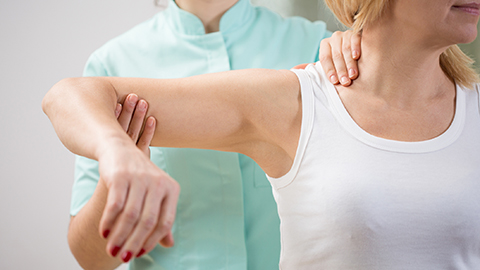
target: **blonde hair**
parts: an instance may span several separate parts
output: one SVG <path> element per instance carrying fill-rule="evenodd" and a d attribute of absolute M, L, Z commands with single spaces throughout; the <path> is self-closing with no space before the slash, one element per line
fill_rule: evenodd
<path fill-rule="evenodd" d="M 362 31 L 366 24 L 371 23 L 378 19 L 380 17 L 391 0 L 325 0 L 326 3 L 341 23 L 350 28 L 357 33 Z M 440 55 L 440 65 L 445 74 L 456 83 L 467 88 L 473 88 L 475 83 L 480 83 L 480 79 L 479 76 L 473 67 L 474 61 L 464 53 L 461 50 L 457 45 L 452 45 Z"/>

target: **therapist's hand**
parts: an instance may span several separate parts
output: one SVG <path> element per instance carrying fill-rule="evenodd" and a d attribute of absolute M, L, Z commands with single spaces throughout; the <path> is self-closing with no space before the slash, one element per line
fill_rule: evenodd
<path fill-rule="evenodd" d="M 338 31 L 333 33 L 332 37 L 321 40 L 319 55 L 319 60 L 327 76 L 332 84 L 341 84 L 344 86 L 349 86 L 353 80 L 357 79 L 359 72 L 357 62 L 361 53 L 361 38 L 360 34 L 355 34 L 349 30 L 348 31 L 342 32 Z M 307 64 L 304 64 L 293 67 L 297 69 L 305 68 Z"/>
<path fill-rule="evenodd" d="M 111 177 L 117 177 L 128 178 L 135 174 L 131 171 L 141 171 L 145 177 L 131 179 L 130 187 L 120 187 L 113 185 L 114 181 L 110 181 L 110 185 L 105 181 L 109 191 L 106 207 L 99 226 L 100 234 L 108 240 L 107 252 L 115 257 L 119 257 L 123 262 L 127 262 L 135 256 L 139 257 L 153 249 L 158 242 L 166 247 L 171 247 L 174 243 L 171 231 L 175 215 L 179 191 L 179 186 L 170 176 L 156 167 L 149 159 L 149 145 L 154 133 L 156 121 L 153 117 L 146 118 L 148 104 L 143 100 L 138 100 L 137 96 L 133 94 L 126 97 L 126 103 L 117 105 L 116 113 L 119 123 L 138 147 L 137 152 L 127 148 L 118 149 L 121 153 L 117 154 L 113 153 L 117 157 L 129 157 L 127 168 L 119 168 L 121 173 Z M 149 160 L 143 160 L 138 156 L 139 149 L 142 156 Z M 124 154 L 130 150 L 131 154 Z M 127 195 L 124 190 L 128 190 Z"/>
<path fill-rule="evenodd" d="M 334 32 L 331 38 L 323 39 L 321 42 L 319 56 L 319 60 L 327 76 L 334 85 L 339 83 L 344 86 L 349 86 L 353 80 L 355 80 L 359 75 L 357 61 L 359 59 L 361 51 L 361 38 L 360 34 L 355 34 L 349 30 L 348 31 L 342 32 L 338 31 Z"/>

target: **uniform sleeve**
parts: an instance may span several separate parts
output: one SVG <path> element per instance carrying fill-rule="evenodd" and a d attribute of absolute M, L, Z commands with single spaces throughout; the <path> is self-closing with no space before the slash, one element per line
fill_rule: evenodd
<path fill-rule="evenodd" d="M 74 217 L 78 213 L 93 195 L 99 179 L 98 162 L 81 156 L 76 156 L 75 162 L 74 183 L 72 189 L 72 194 L 70 210 L 70 214 Z M 107 72 L 103 65 L 95 54 L 92 54 L 88 60 L 83 72 L 83 76 L 108 76 Z"/>
<path fill-rule="evenodd" d="M 83 73 L 84 78 L 85 77 L 98 76 L 109 76 L 109 75 L 104 65 L 100 60 L 96 53 L 93 53 L 89 58 L 86 64 Z"/>

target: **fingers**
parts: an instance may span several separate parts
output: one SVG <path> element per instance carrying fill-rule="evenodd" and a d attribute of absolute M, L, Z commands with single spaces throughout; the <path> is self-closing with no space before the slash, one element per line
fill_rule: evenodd
<path fill-rule="evenodd" d="M 122 104 L 118 103 L 115 110 L 115 118 L 116 116 L 117 120 L 122 110 Z"/>
<path fill-rule="evenodd" d="M 361 34 L 359 33 L 352 33 L 351 40 L 352 59 L 358 60 L 360 58 L 361 54 Z"/>
<path fill-rule="evenodd" d="M 351 82 L 347 70 L 347 66 L 345 61 L 344 50 L 345 52 L 344 45 L 344 41 L 345 37 L 343 36 L 349 35 L 338 31 L 334 33 L 335 37 L 334 41 L 332 44 L 332 57 L 335 67 L 339 81 L 343 86 L 348 86 Z"/>
<path fill-rule="evenodd" d="M 126 97 L 120 114 L 118 117 L 118 121 L 119 123 L 122 127 L 124 131 L 128 131 L 128 127 L 130 126 L 130 122 L 132 118 L 133 114 L 135 110 L 135 107 L 138 101 L 138 96 L 134 94 L 131 94 Z"/>
<path fill-rule="evenodd" d="M 108 187 L 109 190 L 107 200 L 104 211 L 101 218 L 99 226 L 99 231 L 101 235 L 105 238 L 109 237 L 119 214 L 122 212 L 125 202 L 127 195 L 128 190 L 128 186 L 124 183 L 118 182 L 113 182 L 112 186 Z M 119 247 L 110 251 L 110 254 L 116 255 L 119 251 Z"/>
<path fill-rule="evenodd" d="M 123 228 L 119 228 L 120 234 L 125 234 L 125 239 L 119 238 L 118 242 L 124 241 L 124 244 L 119 254 L 122 261 L 127 262 L 132 258 L 138 255 L 141 251 L 147 238 L 157 226 L 160 209 L 161 201 L 165 194 L 165 190 L 159 185 L 157 185 L 156 190 L 148 190 L 146 195 L 143 209 L 138 212 L 139 216 L 135 216 L 127 211 L 126 217 L 131 218 L 135 218 L 135 224 L 131 224 L 130 222 L 124 224 Z"/>
<path fill-rule="evenodd" d="M 142 129 L 144 121 L 148 107 L 148 103 L 144 100 L 138 100 L 138 98 L 135 94 L 131 94 L 126 97 L 125 103 L 122 109 L 121 103 L 117 105 L 116 113 L 120 108 L 120 113 L 117 117 L 119 123 L 122 127 L 132 139 L 134 142 L 138 141 L 140 134 L 142 134 Z M 151 138 L 148 142 L 148 146 L 150 144 Z M 146 152 L 144 147 L 142 151 Z"/>
<path fill-rule="evenodd" d="M 140 215 L 142 212 L 142 206 L 144 202 L 143 197 L 146 191 L 145 187 L 137 184 L 130 187 L 127 201 L 123 210 L 118 217 L 108 239 L 107 247 L 107 252 L 114 257 L 118 255 L 124 262 L 129 261 L 132 257 L 134 253 L 130 250 L 125 250 L 124 245 L 131 236 L 133 229 L 139 221 Z"/>
<path fill-rule="evenodd" d="M 319 60 L 327 76 L 332 84 L 338 84 L 339 82 L 332 56 L 332 48 L 330 44 L 330 39 L 323 39 L 321 42 L 319 56 Z"/>
<path fill-rule="evenodd" d="M 341 84 L 344 86 L 349 86 L 352 80 L 356 79 L 359 73 L 358 70 L 357 60 L 360 56 L 360 40 L 361 38 L 359 34 L 353 34 L 351 30 L 344 32 L 340 32 L 338 31 L 333 34 L 331 38 L 325 39 L 321 43 L 319 59 L 328 77 L 333 84 Z"/>
<path fill-rule="evenodd" d="M 158 241 L 168 247 L 173 246 L 173 238 L 171 231 L 175 218 L 177 201 L 180 189 L 178 184 L 164 172 L 163 175 L 154 179 L 147 180 L 143 181 L 144 185 L 137 184 L 132 186 L 129 191 L 128 199 L 123 210 L 116 219 L 115 225 L 108 237 L 107 252 L 114 257 L 119 257 L 123 262 L 127 262 L 135 257 L 139 257 L 155 248 Z"/>
<path fill-rule="evenodd" d="M 154 117 L 148 117 L 146 121 L 144 129 L 142 134 L 137 143 L 137 147 L 148 156 L 150 156 L 150 153 L 149 146 L 154 135 L 156 123 L 156 121 Z"/>
<path fill-rule="evenodd" d="M 145 253 L 147 253 L 154 249 L 158 242 L 162 243 L 162 239 L 165 243 L 164 247 L 172 247 L 174 242 L 171 230 L 175 217 L 179 188 L 177 184 L 172 180 L 167 186 L 159 186 L 158 188 L 165 191 L 165 196 L 159 205 L 160 207 L 156 209 L 151 209 L 147 211 L 144 211 L 145 216 L 136 227 L 135 230 L 129 240 L 125 245 L 125 249 L 130 249 L 135 251 L 136 257 L 140 257 Z M 154 211 L 157 211 L 158 215 L 154 215 Z"/>
<path fill-rule="evenodd" d="M 161 244 L 166 247 L 170 247 L 174 245 L 173 237 L 171 234 L 171 229 L 173 225 L 175 219 L 176 213 L 176 208 L 180 189 L 177 183 L 175 181 L 173 187 L 172 185 L 172 190 L 170 194 L 164 200 L 161 209 L 158 225 L 155 232 L 154 232 L 156 237 L 151 238 L 153 239 L 158 238 Z M 148 242 L 146 246 L 148 247 Z"/>
<path fill-rule="evenodd" d="M 357 61 L 360 54 L 360 34 L 355 34 L 349 30 L 344 33 L 342 43 L 342 51 L 348 74 L 349 79 L 353 80 L 358 77 L 358 68 Z"/>

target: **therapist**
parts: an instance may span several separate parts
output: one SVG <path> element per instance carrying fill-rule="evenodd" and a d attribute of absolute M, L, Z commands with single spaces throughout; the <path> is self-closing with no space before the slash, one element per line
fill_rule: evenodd
<path fill-rule="evenodd" d="M 185 270 L 202 269 L 261 270 L 278 269 L 280 250 L 279 219 L 270 186 L 263 171 L 249 158 L 241 154 L 189 149 L 151 148 L 151 160 L 178 182 L 181 188 L 175 222 L 172 228 L 173 238 L 163 240 L 164 247 L 158 245 L 147 253 L 133 253 L 118 246 L 108 250 L 111 256 L 105 251 L 107 241 L 98 234 L 98 225 L 106 200 L 106 190 L 96 189 L 99 178 L 98 162 L 78 156 L 76 161 L 71 210 L 71 220 L 68 235 L 70 248 L 80 265 L 86 269 L 113 269 L 123 262 L 130 262 L 129 269 L 154 269 Z M 320 40 L 331 35 L 323 22 L 311 22 L 299 17 L 285 19 L 265 8 L 252 6 L 249 0 L 178 0 L 169 2 L 168 8 L 147 21 L 110 41 L 92 54 L 85 67 L 84 76 L 146 77 L 151 78 L 177 78 L 222 71 L 250 68 L 288 69 L 302 63 L 314 62 L 318 59 Z M 347 85 L 357 74 L 354 60 L 346 57 L 347 66 L 337 57 L 335 63 L 339 68 L 338 76 L 334 75 L 333 62 L 323 61 L 325 68 L 331 70 L 331 80 Z M 137 100 L 133 100 L 133 105 L 124 104 L 125 115 L 129 115 Z M 108 237 L 109 231 L 104 231 L 103 236 Z M 358 57 L 359 50 L 354 50 Z"/>

